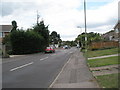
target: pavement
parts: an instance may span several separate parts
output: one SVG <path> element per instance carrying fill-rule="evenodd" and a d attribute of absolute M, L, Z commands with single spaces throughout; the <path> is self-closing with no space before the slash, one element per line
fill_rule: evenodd
<path fill-rule="evenodd" d="M 119 54 L 115 54 L 111 55 L 108 55 L 96 57 L 88 58 L 88 60 L 95 59 L 104 58 L 116 56 L 119 56 Z"/>
<path fill-rule="evenodd" d="M 89 69 L 92 71 L 92 72 L 94 76 L 98 76 L 111 74 L 115 74 L 120 72 L 119 65 L 120 67 L 120 64 L 116 64 L 118 65 L 111 65 L 99 67 L 93 67 Z"/>
<path fill-rule="evenodd" d="M 77 50 L 77 51 L 73 53 L 71 57 L 70 57 L 68 61 L 63 67 L 61 71 L 53 82 L 50 86 L 50 88 L 99 88 L 99 86 L 97 82 L 92 73 L 91 71 L 90 73 L 90 70 L 87 65 L 86 60 L 83 56 L 82 52 L 79 51 L 81 50 Z"/>

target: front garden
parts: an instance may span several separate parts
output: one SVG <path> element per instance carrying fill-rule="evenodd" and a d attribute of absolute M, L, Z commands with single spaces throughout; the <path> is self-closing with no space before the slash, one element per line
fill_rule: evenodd
<path fill-rule="evenodd" d="M 91 58 L 92 58 L 94 59 L 88 59 L 87 62 L 87 63 L 91 71 L 96 79 L 98 83 L 101 88 L 107 88 L 105 89 L 110 88 L 114 88 L 114 89 L 119 87 L 118 83 L 119 81 L 118 82 L 118 77 L 120 74 L 118 71 L 119 69 L 120 62 L 118 61 L 120 57 L 120 56 L 115 56 L 103 57 L 100 56 L 112 55 L 115 54 L 117 55 L 118 53 L 118 48 L 109 48 L 111 49 L 97 50 L 92 51 L 88 50 L 86 55 L 84 52 L 84 56 L 88 55 L 87 56 L 87 58 Z M 98 57 L 100 58 L 95 58 L 97 59 L 93 58 L 93 57 Z"/>

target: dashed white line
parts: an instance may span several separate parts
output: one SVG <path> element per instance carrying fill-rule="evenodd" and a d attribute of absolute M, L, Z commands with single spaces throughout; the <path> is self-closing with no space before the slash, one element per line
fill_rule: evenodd
<path fill-rule="evenodd" d="M 41 59 L 39 60 L 42 61 L 48 58 L 49 57 L 46 57 Z"/>
<path fill-rule="evenodd" d="M 12 71 L 25 67 L 34 63 L 35 62 L 32 62 L 27 64 L 14 68 L 9 71 Z"/>

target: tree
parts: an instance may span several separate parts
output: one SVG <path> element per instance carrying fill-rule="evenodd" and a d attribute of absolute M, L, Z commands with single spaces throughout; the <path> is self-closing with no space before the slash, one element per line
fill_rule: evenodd
<path fill-rule="evenodd" d="M 102 39 L 99 33 L 89 32 L 91 33 L 86 33 L 87 39 L 87 45 L 91 44 L 93 42 L 98 42 L 102 40 Z M 85 45 L 85 33 L 83 33 L 79 35 L 78 36 L 75 41 L 77 41 L 75 42 L 79 41 L 80 45 L 84 47 Z"/>
<path fill-rule="evenodd" d="M 58 44 L 60 46 L 62 41 L 59 33 L 58 35 L 56 31 L 53 31 L 50 36 L 50 43 L 53 44 Z"/>
<path fill-rule="evenodd" d="M 16 31 L 17 27 L 17 22 L 16 21 L 12 21 L 12 27 L 13 25 L 11 32 Z"/>
<path fill-rule="evenodd" d="M 44 40 L 42 44 L 43 44 L 43 45 L 45 49 L 48 45 L 49 47 L 49 33 L 48 26 L 46 26 L 44 25 L 44 21 L 42 21 L 44 20 L 40 21 L 40 23 L 39 23 L 33 27 L 33 30 L 42 36 Z"/>
<path fill-rule="evenodd" d="M 13 27 L 10 34 L 5 37 L 3 41 L 4 44 L 10 44 L 12 49 L 12 53 L 15 54 L 26 54 L 39 52 L 44 51 L 44 50 L 48 45 L 49 47 L 49 33 L 48 26 L 46 26 L 44 25 L 44 21 L 42 21 L 33 27 L 33 29 L 21 30 L 17 29 L 17 23 L 16 21 L 12 21 L 12 25 Z"/>

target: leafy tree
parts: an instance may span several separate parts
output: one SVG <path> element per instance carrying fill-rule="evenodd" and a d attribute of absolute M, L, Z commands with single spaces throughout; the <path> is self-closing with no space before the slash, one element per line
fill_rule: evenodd
<path fill-rule="evenodd" d="M 17 28 L 17 22 L 16 21 L 12 21 L 12 27 L 13 25 L 11 32 L 15 31 Z"/>
<path fill-rule="evenodd" d="M 60 46 L 62 41 L 59 33 L 58 35 L 56 31 L 53 31 L 50 36 L 50 43 L 54 45 L 54 44 L 58 44 Z"/>
<path fill-rule="evenodd" d="M 53 31 L 50 36 L 51 36 L 51 41 L 52 39 L 53 44 L 58 44 L 58 42 L 57 38 L 58 40 L 57 33 L 56 31 Z"/>
<path fill-rule="evenodd" d="M 74 41 L 63 41 L 62 43 L 62 47 L 63 46 L 67 45 L 73 47 L 71 46 L 76 46 L 76 42 Z"/>
<path fill-rule="evenodd" d="M 44 25 L 44 21 L 42 21 L 33 27 L 34 31 L 41 35 L 42 36 L 44 40 L 42 44 L 44 47 L 45 49 L 48 45 L 49 47 L 49 33 L 48 26 L 46 26 Z"/>
<path fill-rule="evenodd" d="M 86 33 L 87 39 L 87 44 L 91 44 L 93 42 L 97 42 L 102 41 L 102 39 L 99 33 L 89 32 L 91 33 Z M 75 41 L 77 42 L 78 40 L 81 46 L 85 46 L 85 33 L 83 33 L 79 35 L 78 36 Z"/>
<path fill-rule="evenodd" d="M 44 21 L 42 21 L 33 27 L 33 29 L 27 29 L 27 31 L 23 30 L 21 30 L 17 29 L 17 23 L 16 21 L 12 21 L 12 25 L 13 27 L 10 34 L 5 37 L 3 41 L 4 44 L 8 44 L 11 45 L 13 55 L 14 54 L 23 54 L 34 53 L 44 51 L 44 50 L 49 44 L 49 33 L 48 26 L 46 26 L 44 25 Z"/>

